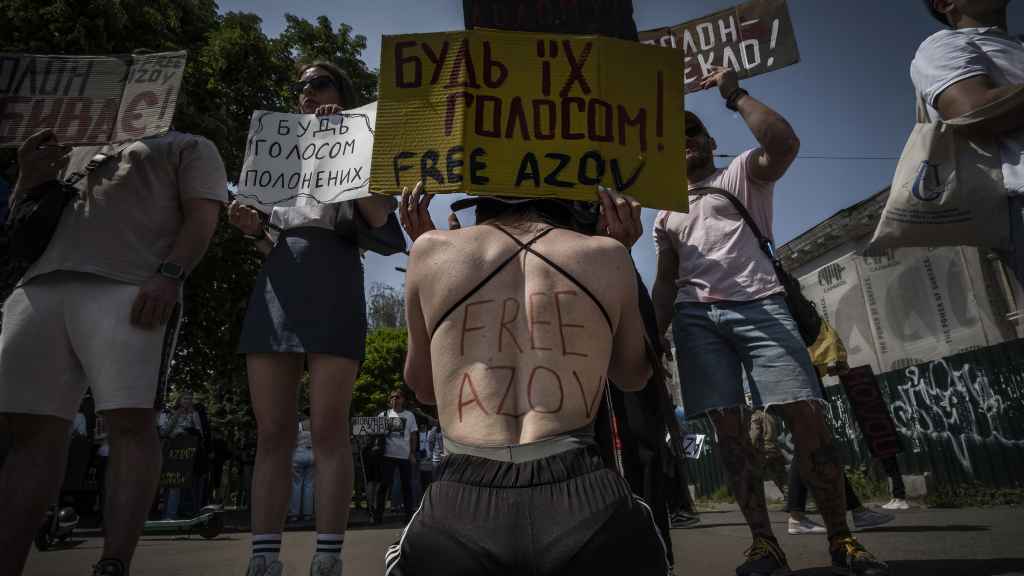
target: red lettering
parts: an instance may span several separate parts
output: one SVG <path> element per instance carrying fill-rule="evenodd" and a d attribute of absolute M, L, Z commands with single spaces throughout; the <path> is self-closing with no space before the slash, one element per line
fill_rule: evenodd
<path fill-rule="evenodd" d="M 558 320 L 558 326 L 561 340 L 563 356 L 572 356 L 589 357 L 584 353 L 572 352 L 567 350 L 567 346 L 565 334 L 565 328 L 585 329 L 585 326 L 580 324 L 571 324 L 564 321 L 560 305 L 560 296 L 577 296 L 577 292 L 569 290 L 570 291 L 554 291 L 554 301 L 556 309 L 556 313 Z"/>
<path fill-rule="evenodd" d="M 118 99 L 110 98 L 105 101 L 99 116 L 94 122 L 92 127 L 86 139 L 89 142 L 105 141 L 110 135 L 113 128 L 118 111 Z"/>
<path fill-rule="evenodd" d="M 60 122 L 55 132 L 62 142 L 79 142 L 85 138 L 91 125 L 91 110 L 92 98 L 70 97 L 65 100 Z M 76 123 L 77 130 L 72 134 L 71 127 Z"/>
<path fill-rule="evenodd" d="M 468 372 L 464 373 L 464 377 L 460 386 L 458 406 L 459 418 L 460 424 L 463 420 L 463 408 L 470 405 L 475 404 L 486 414 L 489 414 L 478 395 L 472 380 Z M 464 393 L 467 383 L 472 394 L 472 399 L 468 401 L 463 402 Z"/>
<path fill-rule="evenodd" d="M 476 306 L 494 302 L 494 300 L 486 300 L 466 304 L 464 308 L 464 316 L 460 338 L 460 353 L 463 357 L 465 354 L 464 346 L 465 340 L 465 333 L 477 331 L 484 329 L 484 325 L 469 327 L 467 326 L 469 318 L 470 309 L 472 306 Z"/>
<path fill-rule="evenodd" d="M 552 414 L 560 412 L 564 403 L 564 390 L 559 375 L 553 370 L 544 366 L 535 366 L 531 372 L 528 384 L 527 397 L 531 410 L 535 411 L 541 414 Z M 556 382 L 558 387 L 559 395 L 558 405 L 554 409 L 548 410 L 543 410 L 533 401 L 533 396 L 535 377 L 539 370 L 544 370 L 554 376 Z"/>
<path fill-rule="evenodd" d="M 528 320 L 529 330 L 532 350 L 552 350 L 552 348 L 538 346 L 535 339 L 535 325 L 550 325 L 550 321 L 540 321 L 536 319 L 537 315 L 534 306 L 534 298 L 538 296 L 548 296 L 543 293 L 533 293 L 529 295 L 528 300 L 529 309 Z"/>
<path fill-rule="evenodd" d="M 476 74 L 469 48 L 468 40 L 464 38 L 458 51 L 447 83 L 444 88 L 466 87 L 471 88 L 480 88 L 476 78 Z"/>
<path fill-rule="evenodd" d="M 574 369 L 572 373 L 577 382 L 586 415 L 589 419 L 594 411 L 596 402 L 600 396 L 603 389 L 602 380 L 599 379 L 599 384 L 594 393 L 594 396 L 588 400 L 585 389 L 580 377 Z"/>
<path fill-rule="evenodd" d="M 510 413 L 504 411 L 506 402 L 514 386 L 516 369 L 514 366 L 497 366 L 493 367 L 488 367 L 489 370 L 509 370 L 509 379 L 504 393 L 497 409 L 495 413 L 499 415 L 515 418 L 520 418 L 527 412 L 517 413 L 514 412 Z M 517 404 L 517 402 L 513 396 L 513 404 Z"/>
<path fill-rule="evenodd" d="M 499 332 L 499 341 L 498 352 L 503 352 L 503 337 L 506 331 L 507 331 L 519 353 L 523 353 L 523 350 L 517 341 L 514 332 L 507 326 L 514 322 L 518 317 L 520 305 L 516 298 L 507 298 L 503 301 L 502 308 L 502 313 Z M 510 319 L 506 320 L 506 313 L 510 302 L 515 304 L 515 310 L 513 315 Z"/>
<path fill-rule="evenodd" d="M 403 41 L 395 43 L 395 83 L 400 88 L 412 88 L 419 87 L 422 83 L 422 64 L 419 58 L 412 56 L 404 56 L 404 50 L 417 46 L 417 41 Z M 407 63 L 412 63 L 414 72 L 412 81 L 406 80 L 405 67 Z"/>
<path fill-rule="evenodd" d="M 449 42 L 446 39 L 443 44 L 439 55 L 435 53 L 429 44 L 425 43 L 421 43 L 421 48 L 433 65 L 434 69 L 431 79 L 430 84 L 435 85 L 439 80 L 450 46 Z"/>
<path fill-rule="evenodd" d="M 147 108 L 159 104 L 159 98 L 153 91 L 145 91 L 136 95 L 128 104 L 126 111 L 121 120 L 121 132 L 128 135 L 141 136 L 145 133 L 146 125 L 137 126 L 133 123 L 143 117 L 142 113 L 137 111 L 140 104 L 144 104 Z"/>

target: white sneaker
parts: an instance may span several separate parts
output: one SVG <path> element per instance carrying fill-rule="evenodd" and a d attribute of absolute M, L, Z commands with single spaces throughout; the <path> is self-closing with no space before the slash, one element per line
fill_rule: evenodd
<path fill-rule="evenodd" d="M 265 558 L 259 556 L 251 557 L 246 576 L 282 576 L 283 572 L 283 564 L 277 560 L 267 563 Z"/>
<path fill-rule="evenodd" d="M 312 560 L 309 572 L 310 576 L 341 576 L 342 572 L 343 562 L 339 556 L 327 554 L 316 554 Z"/>
<path fill-rule="evenodd" d="M 881 506 L 883 509 L 892 510 L 908 510 L 910 507 L 909 503 L 904 499 L 898 498 L 893 498 L 887 503 Z"/>
<path fill-rule="evenodd" d="M 806 517 L 797 522 L 791 518 L 788 519 L 788 534 L 793 535 L 824 534 L 828 533 L 825 527 L 812 521 Z"/>
<path fill-rule="evenodd" d="M 858 529 L 863 529 L 875 527 L 888 523 L 895 519 L 895 515 L 876 511 L 869 508 L 865 508 L 862 510 L 852 512 L 854 526 Z"/>

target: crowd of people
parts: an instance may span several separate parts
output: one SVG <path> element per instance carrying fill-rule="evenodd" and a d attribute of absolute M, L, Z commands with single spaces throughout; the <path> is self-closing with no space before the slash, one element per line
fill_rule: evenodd
<path fill-rule="evenodd" d="M 879 513 L 859 506 L 844 474 L 825 415 L 821 383 L 775 271 L 752 226 L 771 238 L 774 189 L 797 157 L 801 141 L 785 118 L 740 86 L 735 71 L 716 67 L 700 81 L 745 121 L 758 145 L 720 168 L 712 129 L 689 110 L 685 116 L 689 212 L 659 212 L 653 225 L 658 274 L 649 294 L 636 272 L 630 250 L 644 232 L 637 201 L 599 186 L 593 202 L 529 198 L 471 197 L 452 204 L 453 211 L 475 207 L 475 225 L 463 227 L 453 214 L 447 231 L 436 229 L 428 210 L 432 195 L 416 190 L 355 200 L 355 214 L 370 228 L 382 227 L 395 209 L 412 243 L 406 280 L 408 343 L 404 380 L 421 404 L 436 405 L 436 422 L 426 436 L 432 480 L 418 499 L 412 490 L 421 435 L 401 389 L 393 392 L 383 416 L 405 421 L 384 443 L 377 510 L 397 473 L 407 527 L 385 554 L 384 574 L 668 574 L 673 568 L 669 512 L 679 525 L 695 521 L 681 451 L 679 422 L 664 390 L 664 335 L 671 330 L 686 416 L 712 420 L 731 489 L 748 524 L 753 542 L 740 559 L 737 576 L 770 576 L 790 568 L 766 511 L 763 458 L 754 442 L 780 417 L 792 435 L 796 451 L 787 478 L 776 464 L 771 479 L 789 487 L 791 531 L 824 534 L 835 573 L 881 576 L 890 569 L 852 536 L 846 513 L 853 509 L 855 526 L 879 523 Z M 206 252 L 222 211 L 265 257 L 248 302 L 237 352 L 244 354 L 258 435 L 251 505 L 252 547 L 247 576 L 281 576 L 282 531 L 288 516 L 315 516 L 316 538 L 310 574 L 339 576 L 353 492 L 352 448 L 348 425 L 353 384 L 365 351 L 366 309 L 359 247 L 334 233 L 338 207 L 303 198 L 265 215 L 230 198 L 219 150 L 203 136 L 178 132 L 102 147 L 67 147 L 44 129 L 18 148 L 19 172 L 10 203 L 43 184 L 78 173 L 80 196 L 66 207 L 53 237 L 4 304 L 0 341 L 0 415 L 11 444 L 0 471 L 0 574 L 21 574 L 35 529 L 60 487 L 69 435 L 83 391 L 90 388 L 108 435 L 104 545 L 94 576 L 129 575 L 132 557 L 158 487 L 162 436 L 208 432 L 187 395 L 174 410 L 160 413 L 183 305 L 182 285 Z M 959 117 L 1013 97 L 1017 102 L 975 129 L 1000 145 L 1013 244 L 1004 259 L 1024 280 L 1024 102 L 1024 42 L 1007 31 L 1007 0 L 925 0 L 942 29 L 922 43 L 909 71 L 932 120 Z M 331 62 L 312 62 L 297 71 L 295 112 L 331 116 L 357 104 L 351 80 Z M 297 386 L 308 369 L 311 407 L 297 422 Z M 814 494 L 823 527 L 803 517 L 807 490 Z M 166 517 L 176 516 L 183 494 L 171 487 L 166 496 Z M 642 480 L 651 475 L 674 478 L 675 492 Z"/>

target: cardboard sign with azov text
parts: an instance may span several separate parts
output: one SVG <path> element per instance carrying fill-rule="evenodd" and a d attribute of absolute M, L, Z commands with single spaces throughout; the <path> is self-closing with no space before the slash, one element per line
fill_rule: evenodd
<path fill-rule="evenodd" d="M 595 201 L 598 184 L 634 196 L 645 206 L 681 211 L 687 210 L 683 130 L 683 96 L 678 86 L 681 63 L 675 50 L 603 37 L 474 30 L 468 31 L 383 37 L 380 77 L 381 90 L 371 178 L 372 191 L 393 194 L 422 181 L 427 192 L 551 198 Z"/>
<path fill-rule="evenodd" d="M 133 140 L 164 133 L 170 129 L 188 54 L 181 51 L 128 56 L 73 56 L 0 53 L 0 147 L 16 147 L 31 135 L 45 128 L 53 129 L 59 142 L 70 145 L 96 145 Z"/>
<path fill-rule="evenodd" d="M 700 91 L 699 79 L 711 72 L 713 66 L 723 66 L 736 70 L 741 79 L 770 72 L 799 62 L 799 54 L 792 23 L 785 0 L 757 0 L 674 26 L 640 32 L 640 38 L 643 43 L 683 49 L 685 93 Z"/>

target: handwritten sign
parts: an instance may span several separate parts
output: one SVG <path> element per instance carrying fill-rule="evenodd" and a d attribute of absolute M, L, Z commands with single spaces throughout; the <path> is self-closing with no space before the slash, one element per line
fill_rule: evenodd
<path fill-rule="evenodd" d="M 870 452 L 878 459 L 896 455 L 901 450 L 897 431 L 886 401 L 882 395 L 877 381 L 870 366 L 853 367 L 847 374 L 839 376 L 844 387 L 852 408 Z"/>
<path fill-rule="evenodd" d="M 405 425 L 405 419 L 398 417 L 392 417 L 378 416 L 376 417 L 354 417 L 351 419 L 352 431 L 352 435 L 356 436 L 373 435 L 383 435 L 392 432 L 400 432 L 404 431 Z"/>
<path fill-rule="evenodd" d="M 637 29 L 634 21 L 632 0 L 592 0 L 567 2 L 563 0 L 462 0 L 466 29 L 480 28 L 555 33 L 594 34 L 636 41 Z"/>
<path fill-rule="evenodd" d="M 52 128 L 60 142 L 72 145 L 97 145 L 138 139 L 163 133 L 170 129 L 188 54 L 182 51 L 129 56 L 59 56 L 0 53 L 0 147 L 15 147 L 40 129 Z"/>
<path fill-rule="evenodd" d="M 685 93 L 701 90 L 697 81 L 710 72 L 712 66 L 725 66 L 736 70 L 740 78 L 755 76 L 798 63 L 799 55 L 792 23 L 785 0 L 756 0 L 699 19 L 664 28 L 642 31 L 639 38 L 643 43 L 683 49 Z"/>
<path fill-rule="evenodd" d="M 338 202 L 369 196 L 370 162 L 373 148 L 377 103 L 372 103 L 339 115 L 318 117 L 314 115 L 293 114 L 263 111 L 253 112 L 237 194 L 240 201 L 267 212 L 274 206 L 292 206 L 301 195 L 326 203 Z"/>
<path fill-rule="evenodd" d="M 191 484 L 195 466 L 195 460 L 197 453 L 199 438 L 190 434 L 182 434 L 171 439 L 165 443 L 160 480 L 160 487 L 184 487 Z"/>
<path fill-rule="evenodd" d="M 598 184 L 633 195 L 645 206 L 683 211 L 687 209 L 683 132 L 682 95 L 678 85 L 680 61 L 674 50 L 608 38 L 494 31 L 469 31 L 383 37 L 380 99 L 370 187 L 376 192 L 394 194 L 422 180 L 428 192 L 594 200 Z"/>
<path fill-rule="evenodd" d="M 683 445 L 685 452 L 687 458 L 697 460 L 699 459 L 703 451 L 706 435 L 702 434 L 686 434 L 683 439 Z"/>

